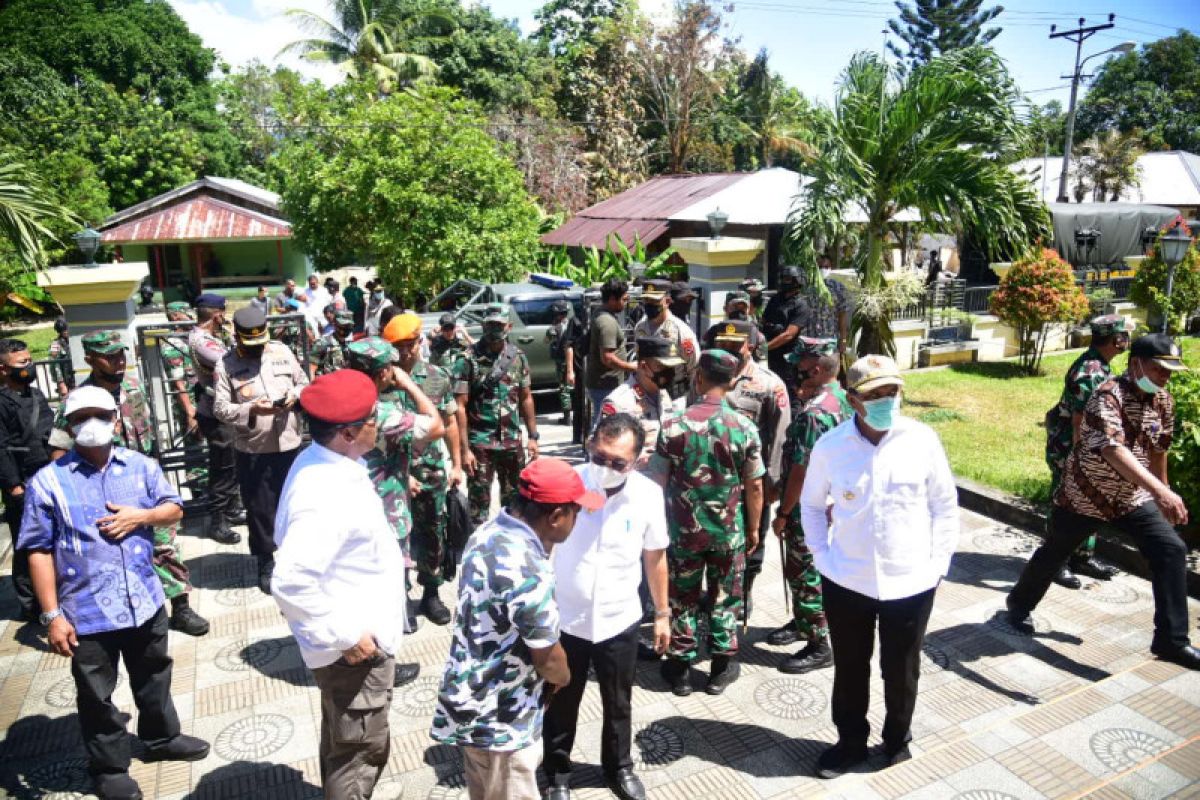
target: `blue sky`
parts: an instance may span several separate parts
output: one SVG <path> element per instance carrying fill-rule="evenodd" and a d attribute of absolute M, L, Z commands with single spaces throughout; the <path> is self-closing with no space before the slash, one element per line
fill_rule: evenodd
<path fill-rule="evenodd" d="M 1084 43 L 1085 56 L 1130 41 L 1140 45 L 1172 34 L 1180 27 L 1200 32 L 1200 3 L 1195 0 L 1112 0 L 1106 5 L 1093 0 L 1071 3 L 1030 0 L 1010 0 L 998 20 L 1003 31 L 993 43 L 1022 89 L 1040 104 L 1056 98 L 1066 104 L 1069 82 L 1059 77 L 1071 71 L 1075 45 L 1062 39 L 1048 39 L 1050 24 L 1058 24 L 1060 29 L 1074 27 L 1081 15 L 1091 24 L 1104 22 L 1109 12 L 1116 14 L 1116 28 L 1098 33 Z M 770 52 L 772 67 L 811 98 L 826 102 L 832 99 L 838 74 L 856 50 L 880 50 L 886 21 L 896 13 L 891 0 L 747 0 L 735 2 L 735 10 L 726 16 L 730 36 L 740 38 L 741 47 L 752 53 L 764 46 Z M 291 22 L 279 16 L 283 8 L 302 7 L 322 12 L 328 7 L 326 0 L 169 0 L 199 35 L 234 65 L 256 58 L 270 64 L 281 46 L 297 36 Z M 533 14 L 543 0 L 490 0 L 484 3 L 500 16 L 516 19 L 524 31 L 533 29 Z M 642 0 L 644 9 L 661 13 L 670 0 Z M 1089 71 L 1106 57 L 1102 56 L 1088 63 Z"/>

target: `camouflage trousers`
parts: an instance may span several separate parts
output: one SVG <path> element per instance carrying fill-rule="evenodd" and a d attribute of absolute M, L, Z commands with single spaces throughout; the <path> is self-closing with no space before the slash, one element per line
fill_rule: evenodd
<path fill-rule="evenodd" d="M 435 484 L 413 495 L 410 500 L 412 519 L 412 529 L 409 537 L 411 554 L 417 573 L 418 582 L 423 586 L 437 587 L 443 583 L 442 566 L 445 554 L 448 519 L 447 502 L 448 483 L 443 482 L 439 485 Z"/>
<path fill-rule="evenodd" d="M 519 474 L 525 463 L 525 450 L 520 446 L 505 450 L 487 449 L 473 445 L 469 447 L 477 462 L 475 474 L 468 478 L 468 502 L 470 515 L 473 525 L 478 526 L 486 522 L 490 514 L 491 488 L 494 476 L 500 480 L 500 503 L 502 507 L 510 504 L 515 497 L 517 490 Z"/>
<path fill-rule="evenodd" d="M 562 412 L 566 414 L 570 412 L 572 408 L 572 399 L 573 387 L 567 383 L 566 376 L 566 361 L 561 362 L 556 362 L 556 372 L 558 384 L 558 396 Z"/>
<path fill-rule="evenodd" d="M 828 625 L 824 610 L 821 576 L 814 565 L 812 554 L 806 544 L 797 511 L 789 519 L 784 531 L 784 575 L 791 597 L 794 626 L 800 638 L 812 642 L 817 642 L 827 639 L 829 635 Z"/>
<path fill-rule="evenodd" d="M 735 655 L 738 649 L 737 626 L 743 601 L 743 582 L 745 567 L 745 549 L 694 552 L 672 545 L 668 551 L 669 597 L 672 617 L 669 656 L 691 663 L 698 657 L 698 628 L 701 600 L 705 593 L 704 585 L 706 581 L 713 601 L 709 619 L 709 654 Z"/>
<path fill-rule="evenodd" d="M 154 528 L 152 566 L 161 583 L 165 595 L 168 600 L 187 593 L 191 590 L 189 579 L 189 570 L 181 561 L 176 543 L 176 525 Z"/>
<path fill-rule="evenodd" d="M 1097 541 L 1097 537 L 1095 532 L 1086 538 L 1077 548 L 1072 557 L 1086 561 L 1091 559 L 1095 554 Z M 1062 467 L 1047 460 L 1051 473 L 1050 498 L 1052 503 L 1062 478 Z M 1048 516 L 1047 521 L 1047 528 L 1049 533 L 1050 519 Z"/>

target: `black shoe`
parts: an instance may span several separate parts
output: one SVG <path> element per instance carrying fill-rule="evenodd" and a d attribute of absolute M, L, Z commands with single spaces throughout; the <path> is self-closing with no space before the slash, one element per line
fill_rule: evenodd
<path fill-rule="evenodd" d="M 1064 564 L 1052 579 L 1054 583 L 1068 589 L 1077 590 L 1082 587 L 1082 583 L 1076 575 L 1072 573 L 1071 569 Z"/>
<path fill-rule="evenodd" d="M 1074 558 L 1069 561 L 1069 568 L 1072 572 L 1098 580 L 1107 581 L 1115 577 L 1118 573 L 1117 569 L 1098 561 L 1093 557 L 1085 559 Z"/>
<path fill-rule="evenodd" d="M 410 683 L 418 677 L 420 673 L 420 664 L 413 662 L 407 663 L 397 663 L 395 672 L 394 685 L 397 688 Z"/>
<path fill-rule="evenodd" d="M 802 674 L 814 670 L 830 666 L 833 662 L 832 650 L 827 639 L 815 643 L 811 642 L 804 648 L 782 662 L 778 667 L 779 671 L 788 674 Z"/>
<path fill-rule="evenodd" d="M 210 628 L 209 622 L 192 609 L 189 604 L 185 602 L 173 606 L 169 622 L 170 628 L 191 636 L 198 637 L 206 635 Z"/>
<path fill-rule="evenodd" d="M 258 563 L 258 588 L 265 594 L 271 594 L 270 585 L 274 567 L 274 560 L 272 556 L 264 559 L 260 559 Z"/>
<path fill-rule="evenodd" d="M 656 661 L 660 660 L 662 656 L 657 652 L 651 642 L 639 636 L 637 658 L 644 661 Z"/>
<path fill-rule="evenodd" d="M 571 795 L 569 785 L 552 784 L 548 789 L 545 795 L 545 800 L 571 800 Z"/>
<path fill-rule="evenodd" d="M 823 779 L 832 779 L 840 776 L 867 759 L 868 753 L 866 745 L 859 745 L 851 746 L 838 742 L 823 752 L 819 757 L 816 763 L 816 777 Z"/>
<path fill-rule="evenodd" d="M 690 681 L 690 663 L 678 659 L 669 657 L 661 664 L 660 674 L 668 684 L 673 694 L 682 697 L 689 696 L 693 691 Z"/>
<path fill-rule="evenodd" d="M 100 800 L 141 800 L 144 796 L 137 782 L 126 772 L 119 773 L 104 773 L 93 777 L 93 787 L 95 793 Z"/>
<path fill-rule="evenodd" d="M 405 599 L 406 609 L 406 614 L 404 630 L 404 634 L 411 634 L 417 632 L 419 626 L 419 622 L 416 615 L 416 610 L 417 604 L 414 604 L 412 600 L 406 597 Z"/>
<path fill-rule="evenodd" d="M 1200 650 L 1192 646 L 1188 645 L 1181 647 L 1168 649 L 1164 648 L 1151 648 L 1151 652 L 1161 660 L 1169 662 L 1194 670 L 1200 670 Z"/>
<path fill-rule="evenodd" d="M 232 530 L 228 522 L 222 520 L 210 533 L 210 538 L 220 544 L 227 545 L 233 545 L 238 544 L 241 540 L 241 535 Z"/>
<path fill-rule="evenodd" d="M 887 766 L 895 766 L 912 759 L 912 753 L 907 743 L 898 748 L 893 748 L 885 747 L 884 752 L 887 762 Z"/>
<path fill-rule="evenodd" d="M 436 588 L 427 586 L 418 609 L 430 622 L 439 626 L 448 624 L 451 619 L 451 612 L 440 599 Z"/>
<path fill-rule="evenodd" d="M 607 786 L 620 800 L 645 800 L 646 794 L 644 786 L 632 768 L 622 768 L 612 775 L 606 777 Z"/>
<path fill-rule="evenodd" d="M 1034 626 L 1030 616 L 1027 612 L 1022 612 L 1009 608 L 1007 612 L 1007 623 L 1016 633 L 1027 636 L 1033 636 L 1035 632 Z"/>
<path fill-rule="evenodd" d="M 247 514 L 244 508 L 239 506 L 225 515 L 229 525 L 243 525 L 247 523 Z"/>
<path fill-rule="evenodd" d="M 709 681 L 705 689 L 706 693 L 713 695 L 719 695 L 740 676 L 740 663 L 734 657 L 717 655 L 713 656 Z"/>
<path fill-rule="evenodd" d="M 768 644 L 776 646 L 785 646 L 795 643 L 799 638 L 794 624 L 790 622 L 772 631 L 767 635 L 765 640 Z"/>
<path fill-rule="evenodd" d="M 206 758 L 210 750 L 210 744 L 199 738 L 180 733 L 165 744 L 152 748 L 148 748 L 142 759 L 143 762 L 168 761 L 198 761 Z"/>

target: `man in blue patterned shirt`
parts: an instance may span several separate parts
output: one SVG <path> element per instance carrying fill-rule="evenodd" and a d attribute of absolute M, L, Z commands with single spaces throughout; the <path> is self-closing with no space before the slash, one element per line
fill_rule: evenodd
<path fill-rule="evenodd" d="M 63 406 L 74 442 L 71 450 L 36 473 L 29 483 L 18 547 L 30 551 L 30 571 L 52 651 L 71 659 L 79 718 L 96 794 L 103 800 L 134 799 L 144 796 L 129 774 L 130 750 L 124 715 L 111 700 L 118 676 L 118 657 L 123 658 L 139 711 L 138 734 L 147 747 L 143 761 L 204 759 L 210 749 L 208 743 L 182 733 L 171 695 L 172 660 L 168 654 L 168 625 L 163 589 L 152 562 L 154 527 L 173 525 L 182 518 L 181 500 L 154 461 L 134 451 L 112 445 L 117 412 L 114 397 L 104 389 L 88 385 L 70 392 Z"/>
<path fill-rule="evenodd" d="M 450 652 L 439 691 L 431 735 L 436 740 L 461 747 L 471 800 L 539 800 L 536 771 L 542 752 L 540 740 L 546 693 L 571 683 L 566 656 L 559 639 L 559 619 L 550 549 L 570 536 L 579 509 L 598 510 L 605 498 L 587 490 L 580 476 L 565 460 L 539 457 L 520 473 L 515 501 L 471 535 L 463 557 L 456 620 Z"/>

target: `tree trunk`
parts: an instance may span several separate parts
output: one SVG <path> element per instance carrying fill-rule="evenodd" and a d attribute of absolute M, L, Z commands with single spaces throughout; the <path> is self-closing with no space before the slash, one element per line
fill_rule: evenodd
<path fill-rule="evenodd" d="M 867 226 L 867 254 L 865 259 L 861 278 L 863 289 L 877 291 L 883 288 L 883 247 L 886 235 L 886 224 L 879 212 L 874 210 Z M 857 349 L 859 356 L 873 354 L 883 354 L 894 357 L 895 353 L 895 346 L 890 326 L 890 309 L 883 308 L 878 318 L 859 318 L 860 333 Z"/>

